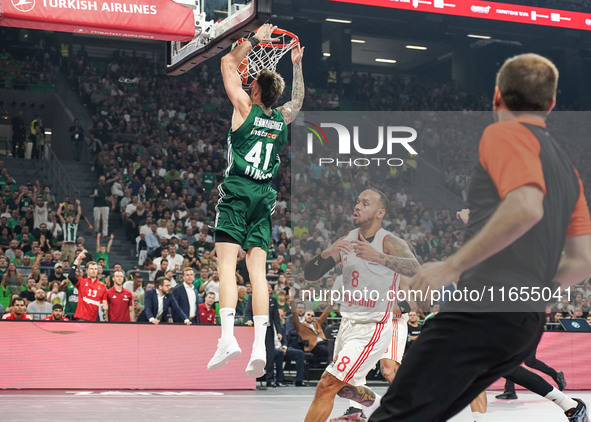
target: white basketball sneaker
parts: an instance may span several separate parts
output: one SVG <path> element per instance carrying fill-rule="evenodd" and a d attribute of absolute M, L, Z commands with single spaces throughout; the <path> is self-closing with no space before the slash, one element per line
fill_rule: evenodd
<path fill-rule="evenodd" d="M 241 355 L 242 352 L 235 337 L 233 336 L 229 339 L 225 340 L 221 338 L 218 340 L 218 344 L 217 349 L 214 355 L 207 365 L 207 370 L 215 370 L 219 369 L 223 367 L 227 364 L 229 360 L 233 359 Z"/>
<path fill-rule="evenodd" d="M 245 371 L 247 376 L 258 378 L 265 374 L 266 358 L 266 353 L 265 348 L 261 350 L 253 350 L 250 360 L 247 366 Z"/>

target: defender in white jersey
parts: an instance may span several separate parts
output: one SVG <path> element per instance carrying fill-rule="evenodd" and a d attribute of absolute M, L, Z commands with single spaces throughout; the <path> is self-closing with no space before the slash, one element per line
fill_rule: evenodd
<path fill-rule="evenodd" d="M 343 318 L 335 344 L 335 359 L 323 374 L 316 390 L 314 399 L 306 417 L 305 422 L 325 422 L 331 412 L 336 395 L 363 404 L 371 412 L 379 406 L 379 396 L 363 385 L 367 374 L 383 356 L 392 339 L 392 312 L 400 312 L 400 308 L 393 303 L 400 275 L 411 276 L 419 270 L 419 264 L 406 243 L 381 227 L 389 202 L 386 196 L 378 190 L 368 188 L 358 196 L 353 215 L 353 221 L 357 228 L 325 250 L 306 265 L 305 276 L 307 280 L 317 280 L 338 263 L 342 263 L 343 279 L 341 314 Z"/>
<path fill-rule="evenodd" d="M 383 356 L 379 361 L 380 365 L 380 370 L 384 378 L 391 384 L 401 363 L 405 350 L 408 333 L 408 328 L 407 324 L 409 319 L 407 309 L 411 307 L 409 303 L 404 312 L 392 312 L 392 332 L 391 341 Z M 330 422 L 348 422 L 355 421 L 360 422 L 367 421 L 366 415 L 364 414 L 362 405 L 352 400 L 349 400 L 349 406 L 343 415 L 336 418 L 331 419 Z M 400 282 L 398 288 L 407 291 L 410 287 L 410 277 L 399 276 Z M 334 281 L 333 290 L 338 290 L 342 289 L 342 274 Z M 399 303 L 398 306 L 404 308 L 403 304 Z"/>

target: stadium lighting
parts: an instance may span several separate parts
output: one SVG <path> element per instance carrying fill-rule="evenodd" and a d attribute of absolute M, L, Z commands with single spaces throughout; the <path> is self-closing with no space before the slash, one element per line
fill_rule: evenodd
<path fill-rule="evenodd" d="M 336 23 L 349 24 L 353 22 L 350 20 L 339 19 L 333 18 L 326 18 L 325 21 L 328 22 Z"/>
<path fill-rule="evenodd" d="M 493 37 L 485 35 L 472 34 L 468 34 L 467 37 L 473 38 L 484 39 L 490 39 Z"/>
<path fill-rule="evenodd" d="M 411 45 L 406 45 L 406 48 L 408 49 L 419 50 L 423 50 L 421 51 L 427 50 L 427 47 L 423 46 Z"/>
<path fill-rule="evenodd" d="M 376 62 L 385 63 L 389 63 L 391 64 L 396 63 L 396 60 L 392 59 L 378 58 L 375 59 Z"/>
<path fill-rule="evenodd" d="M 357 39 L 351 39 L 351 43 L 364 44 L 367 42 L 365 40 Z"/>
<path fill-rule="evenodd" d="M 323 55 L 325 57 L 330 57 L 331 55 L 332 54 L 328 52 L 324 52 Z"/>

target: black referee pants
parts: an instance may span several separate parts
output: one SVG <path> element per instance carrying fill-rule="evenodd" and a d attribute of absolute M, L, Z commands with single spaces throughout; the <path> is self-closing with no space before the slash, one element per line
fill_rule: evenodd
<path fill-rule="evenodd" d="M 479 394 L 498 378 L 512 372 L 519 365 L 535 350 L 542 334 L 545 317 L 542 313 L 469 313 L 441 312 L 427 323 L 413 346 L 413 350 L 405 358 L 394 380 L 381 402 L 381 407 L 369 418 L 370 422 L 435 422 L 446 421 L 464 408 Z"/>
<path fill-rule="evenodd" d="M 548 375 L 553 378 L 556 383 L 557 377 L 557 371 L 553 368 L 541 361 L 536 358 L 536 351 L 534 351 L 529 357 L 525 359 L 524 364 L 529 367 L 537 370 Z M 506 376 L 504 391 L 509 392 L 515 393 L 515 382 L 510 378 Z M 516 381 L 517 384 L 524 386 L 520 381 Z M 518 373 L 522 373 L 521 371 Z"/>

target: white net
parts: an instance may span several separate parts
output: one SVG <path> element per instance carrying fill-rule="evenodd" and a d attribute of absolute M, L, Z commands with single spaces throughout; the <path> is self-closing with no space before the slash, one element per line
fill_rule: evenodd
<path fill-rule="evenodd" d="M 282 57 L 294 47 L 298 44 L 299 40 L 297 36 L 285 30 L 278 29 L 273 33 L 273 37 L 279 39 L 271 43 L 259 43 L 252 49 L 238 67 L 237 71 L 241 78 L 243 87 L 248 88 L 253 86 L 261 70 L 265 68 L 275 72 L 277 64 Z M 234 48 L 247 40 L 247 38 L 243 38 L 236 41 L 232 48 Z M 255 34 L 253 33 L 249 38 Z"/>

